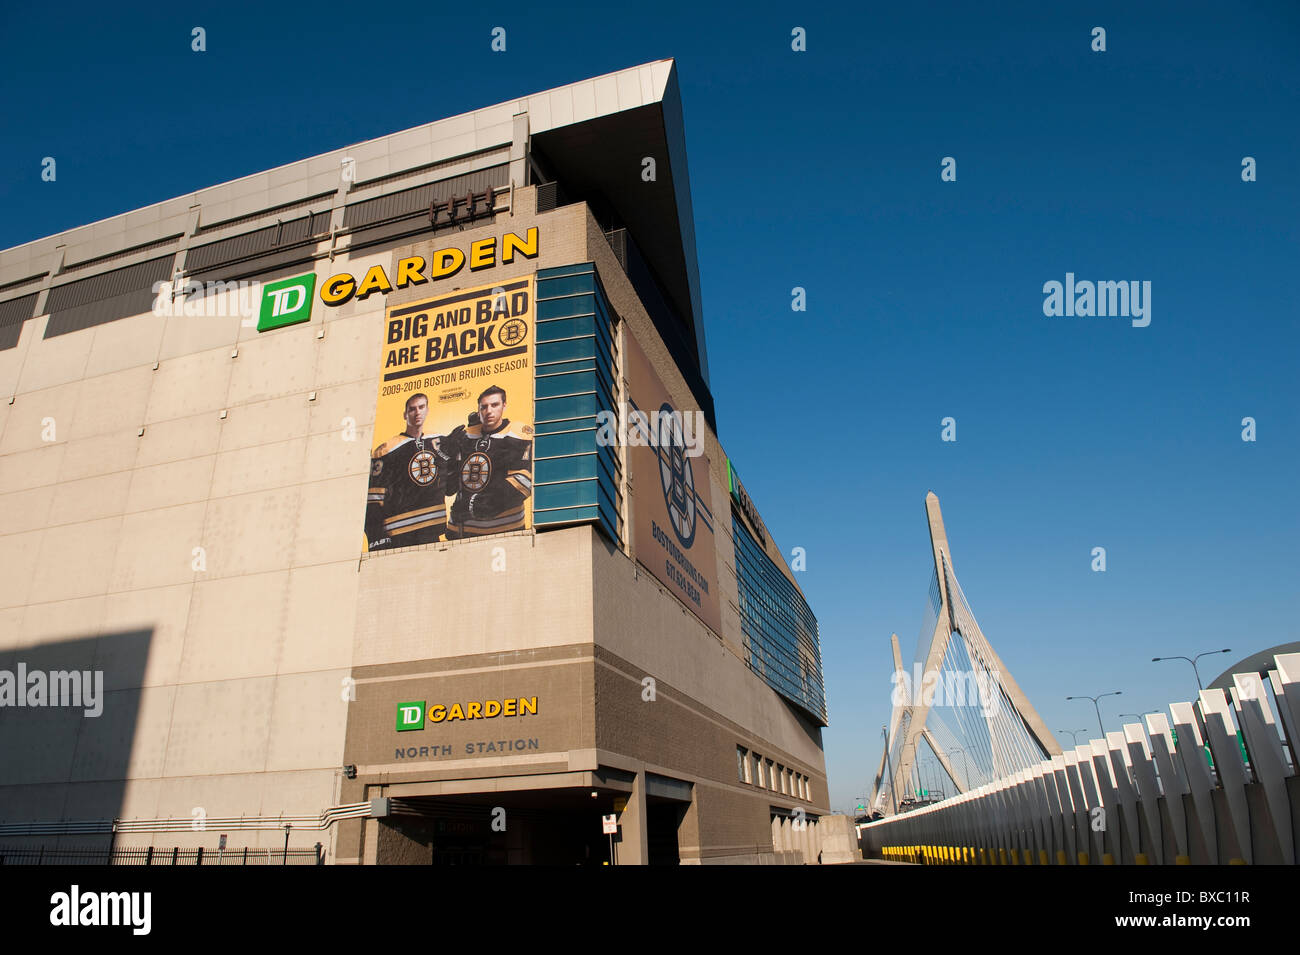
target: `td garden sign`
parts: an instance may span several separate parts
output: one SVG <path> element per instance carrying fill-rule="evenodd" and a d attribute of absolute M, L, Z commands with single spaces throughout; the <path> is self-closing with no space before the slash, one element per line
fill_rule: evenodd
<path fill-rule="evenodd" d="M 426 706 L 426 700 L 397 703 L 396 731 L 424 730 L 426 718 L 430 724 L 462 720 L 493 719 L 499 717 L 520 717 L 538 714 L 538 696 L 521 698 L 491 699 L 482 701 L 454 702 L 450 704 L 436 703 Z"/>
<path fill-rule="evenodd" d="M 491 237 L 470 243 L 468 255 L 459 248 L 452 247 L 433 251 L 427 260 L 424 256 L 414 255 L 398 261 L 395 276 L 391 279 L 382 265 L 372 266 L 360 281 L 351 273 L 340 273 L 329 277 L 320 288 L 320 299 L 326 306 L 338 307 L 354 299 L 364 300 L 376 292 L 386 294 L 398 289 L 425 284 L 432 280 L 448 278 L 457 274 L 468 265 L 470 272 L 477 272 L 501 264 L 511 264 L 518 255 L 531 260 L 539 255 L 539 235 L 537 227 L 532 227 L 522 236 L 507 231 L 501 238 Z"/>
<path fill-rule="evenodd" d="M 470 243 L 468 253 L 455 247 L 434 250 L 429 256 L 413 255 L 399 260 L 393 277 L 382 265 L 374 265 L 359 279 L 351 273 L 342 272 L 332 275 L 321 284 L 317 295 L 326 307 L 339 307 L 353 300 L 363 301 L 376 293 L 384 294 L 454 276 L 466 268 L 472 273 L 514 262 L 516 258 L 535 259 L 540 251 L 539 229 L 531 226 L 523 236 L 509 232 Z M 258 332 L 268 331 L 310 320 L 312 303 L 316 293 L 316 274 L 311 272 L 263 285 L 257 324 Z"/>
<path fill-rule="evenodd" d="M 525 697 L 428 704 L 423 700 L 398 703 L 396 709 L 396 731 L 401 732 L 424 730 L 426 726 L 466 720 L 494 720 L 505 717 L 536 716 L 538 712 L 538 697 Z M 508 736 L 503 739 L 488 739 L 418 745 L 405 745 L 409 738 L 394 750 L 394 759 L 422 759 L 446 757 L 459 754 L 472 757 L 522 752 L 540 749 L 540 738 L 536 736 L 522 736 L 514 738 Z"/>

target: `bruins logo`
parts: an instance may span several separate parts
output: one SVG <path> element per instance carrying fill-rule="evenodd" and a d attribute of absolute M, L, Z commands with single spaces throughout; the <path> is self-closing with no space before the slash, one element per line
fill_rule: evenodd
<path fill-rule="evenodd" d="M 527 323 L 519 318 L 512 318 L 502 324 L 498 331 L 498 339 L 504 346 L 516 346 L 526 338 L 528 329 Z"/>
<path fill-rule="evenodd" d="M 475 452 L 466 459 L 461 470 L 461 481 L 463 488 L 473 492 L 481 491 L 489 482 L 491 476 L 492 466 L 490 458 L 482 452 Z"/>
<path fill-rule="evenodd" d="M 411 479 L 420 486 L 428 486 L 437 476 L 437 465 L 432 451 L 424 450 L 416 453 L 409 462 L 408 468 Z"/>

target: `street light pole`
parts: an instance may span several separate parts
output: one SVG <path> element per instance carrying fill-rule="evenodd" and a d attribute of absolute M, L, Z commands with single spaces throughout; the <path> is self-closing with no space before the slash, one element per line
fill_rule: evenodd
<path fill-rule="evenodd" d="M 1060 733 L 1067 733 L 1071 735 L 1073 745 L 1077 746 L 1077 734 L 1082 733 L 1086 733 L 1087 729 L 1071 730 L 1062 729 L 1057 731 Z"/>
<path fill-rule="evenodd" d="M 1103 739 L 1105 738 L 1105 733 L 1104 726 L 1101 719 L 1098 701 L 1102 698 L 1113 695 L 1122 695 L 1122 691 L 1112 691 L 1095 697 L 1083 696 L 1068 696 L 1066 701 L 1078 699 L 1086 699 L 1094 702 L 1094 706 L 1098 721 L 1100 731 Z"/>
<path fill-rule="evenodd" d="M 1127 716 L 1132 718 L 1140 723 L 1142 722 L 1145 715 L 1160 713 L 1162 711 L 1157 710 L 1153 711 L 1148 711 L 1144 714 L 1124 713 L 1118 714 L 1121 719 Z"/>
<path fill-rule="evenodd" d="M 964 782 L 965 787 L 968 791 L 970 787 L 969 768 L 966 756 L 966 751 L 961 747 L 957 747 L 951 751 L 945 751 L 946 755 L 951 756 L 951 752 L 961 752 L 963 756 L 964 774 L 965 777 Z"/>
<path fill-rule="evenodd" d="M 1200 677 L 1196 661 L 1202 657 L 1208 655 L 1231 652 L 1231 648 L 1226 648 L 1221 650 L 1207 651 L 1201 653 L 1192 658 L 1181 656 L 1160 657 L 1152 658 L 1152 662 L 1159 662 L 1171 660 L 1185 660 L 1193 665 L 1198 685 L 1198 690 L 1203 691 L 1204 687 Z"/>

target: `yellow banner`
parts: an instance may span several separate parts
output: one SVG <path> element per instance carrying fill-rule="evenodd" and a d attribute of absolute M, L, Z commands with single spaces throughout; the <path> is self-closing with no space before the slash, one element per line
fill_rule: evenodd
<path fill-rule="evenodd" d="M 453 539 L 478 537 L 531 527 L 532 519 L 534 281 L 531 277 L 452 292 L 387 309 L 365 524 L 366 550 L 375 551 Z"/>

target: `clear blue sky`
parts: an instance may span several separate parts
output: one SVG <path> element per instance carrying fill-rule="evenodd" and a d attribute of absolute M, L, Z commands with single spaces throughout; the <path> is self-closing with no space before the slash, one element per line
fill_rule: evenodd
<path fill-rule="evenodd" d="M 907 656 L 915 646 L 930 569 L 922 496 L 933 488 L 945 511 L 956 570 L 984 630 L 1052 729 L 1094 726 L 1092 707 L 1063 697 L 1122 689 L 1103 711 L 1109 719 L 1188 698 L 1196 685 L 1186 664 L 1150 664 L 1153 656 L 1234 647 L 1205 668 L 1295 638 L 1297 425 L 1300 6 L 1279 2 L 1224 3 L 910 4 L 827 12 L 767 3 L 729 14 L 698 7 L 497 5 L 483 13 L 430 4 L 399 23 L 400 8 L 328 3 L 256 7 L 195 3 L 140 14 L 120 5 L 6 5 L 0 16 L 0 248 L 375 136 L 661 57 L 678 58 L 709 351 L 721 438 L 781 546 L 807 549 L 803 586 L 820 620 L 831 727 L 824 734 L 833 807 L 846 808 L 869 787 L 889 709 L 889 634 L 897 630 Z M 1151 281 L 1152 322 L 1144 329 L 1117 318 L 1045 318 L 1042 285 L 1071 271 L 1080 279 Z M 57 157 L 57 183 L 40 182 L 43 156 Z M 207 29 L 207 53 L 190 51 L 191 27 Z M 807 28 L 808 52 L 790 51 L 792 27 Z M 957 182 L 940 182 L 941 157 L 957 159 Z M 1241 182 L 1241 157 L 1257 159 L 1258 182 Z M 507 28 L 507 52 L 490 52 L 492 27 Z M 940 442 L 942 417 L 957 419 L 957 442 Z M 1090 571 L 1092 547 L 1107 548 L 1107 572 Z M 1240 440 L 1242 417 L 1257 419 L 1258 442 Z M 792 287 L 807 289 L 807 312 L 790 311 Z M 1091 52 L 1092 27 L 1107 29 L 1107 52 Z"/>

